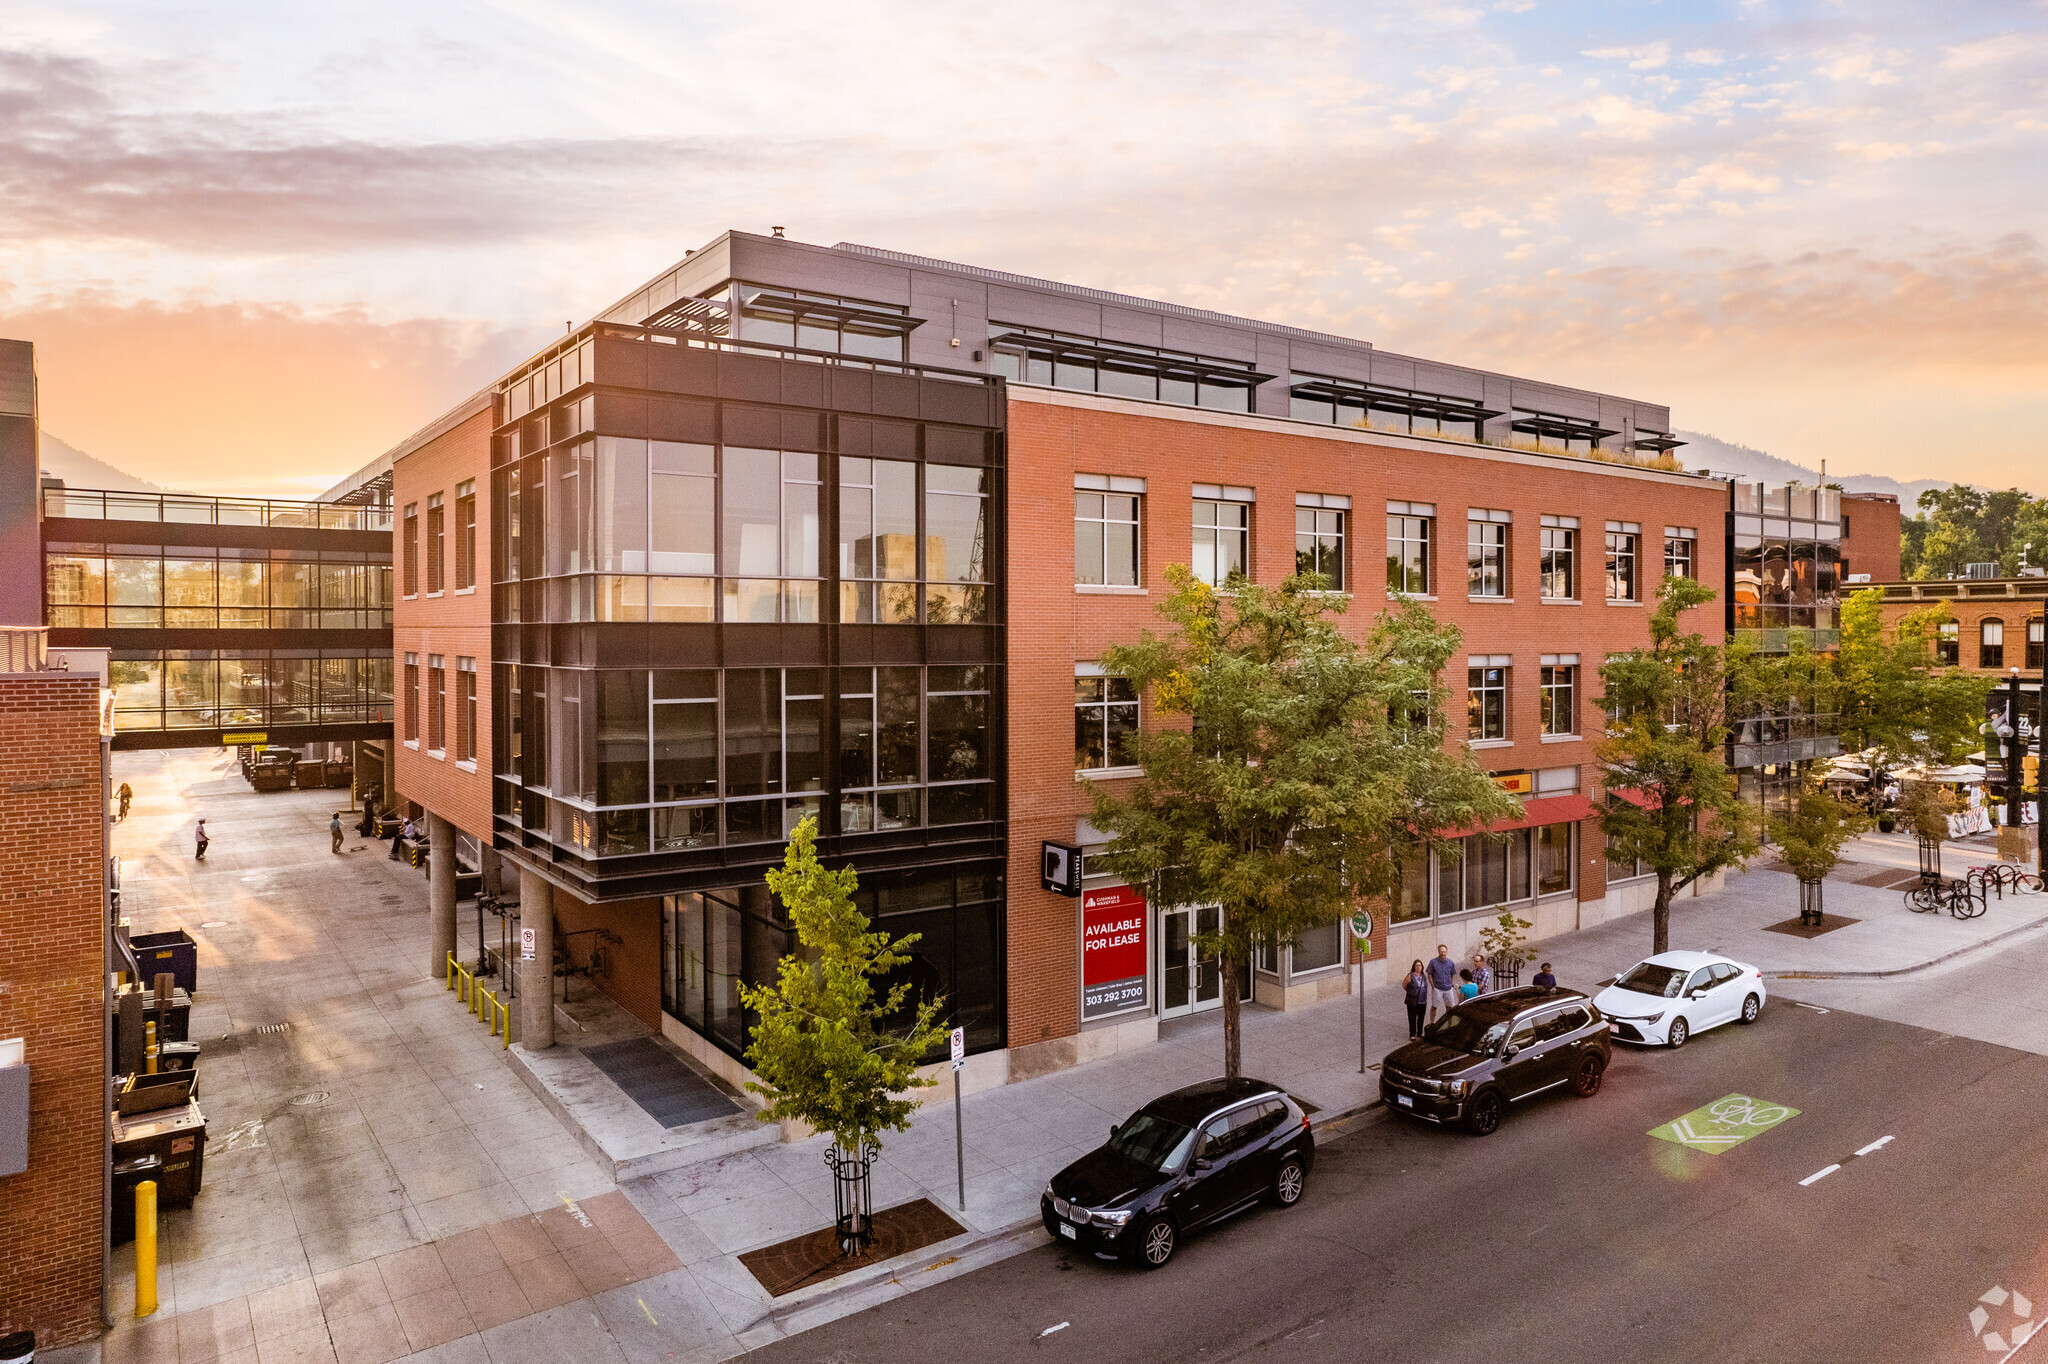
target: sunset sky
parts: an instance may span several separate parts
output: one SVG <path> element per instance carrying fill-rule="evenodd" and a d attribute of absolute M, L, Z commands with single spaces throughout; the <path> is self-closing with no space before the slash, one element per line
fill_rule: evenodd
<path fill-rule="evenodd" d="M 1357 336 L 1384 347 L 1671 403 L 1676 424 L 1835 471 L 2048 488 L 2048 3 L 1663 3 L 1128 4 L 1039 0 L 1023 5 L 569 3 L 526 0 L 304 4 L 0 3 L 0 334 L 37 342 L 46 430 L 138 476 L 185 489 L 307 495 L 379 453 L 560 331 L 730 226 L 822 243 L 850 240 Z"/>

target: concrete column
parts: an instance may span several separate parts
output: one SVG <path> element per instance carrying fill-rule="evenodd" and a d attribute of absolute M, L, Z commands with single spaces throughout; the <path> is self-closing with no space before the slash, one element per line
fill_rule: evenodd
<path fill-rule="evenodd" d="M 456 867 L 454 826 L 442 816 L 429 812 L 426 821 L 430 850 L 429 873 L 430 901 L 430 974 L 439 977 L 445 973 L 447 955 L 456 949 Z"/>
<path fill-rule="evenodd" d="M 545 1049 L 554 1045 L 554 1012 L 552 958 L 553 920 L 550 885 L 538 874 L 522 867 L 520 871 L 520 926 L 522 938 L 530 930 L 534 934 L 535 960 L 520 960 L 518 982 L 522 1045 L 529 1050 Z"/>
<path fill-rule="evenodd" d="M 396 811 L 398 800 L 396 781 L 396 756 L 397 742 L 395 738 L 383 740 L 382 751 L 383 760 L 381 774 L 382 790 L 378 805 L 380 814 Z"/>

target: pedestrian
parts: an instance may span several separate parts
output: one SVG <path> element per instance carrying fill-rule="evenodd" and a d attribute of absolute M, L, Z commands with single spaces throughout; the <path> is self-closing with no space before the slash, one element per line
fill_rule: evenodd
<path fill-rule="evenodd" d="M 1458 988 L 1458 994 L 1461 1002 L 1475 999 L 1480 992 L 1480 988 L 1474 977 L 1472 969 L 1466 968 L 1459 971 L 1461 982 Z"/>
<path fill-rule="evenodd" d="M 124 781 L 119 787 L 117 793 L 119 805 L 118 810 L 118 818 L 124 821 L 130 810 L 133 794 L 130 785 Z"/>
<path fill-rule="evenodd" d="M 1545 989 L 1557 989 L 1557 981 L 1552 971 L 1552 965 L 1548 962 L 1543 962 L 1533 982 L 1537 987 Z"/>
<path fill-rule="evenodd" d="M 368 838 L 375 836 L 377 822 L 375 798 L 367 795 L 364 798 L 363 818 L 359 826 L 359 837 Z"/>
<path fill-rule="evenodd" d="M 410 820 L 402 824 L 394 832 L 390 860 L 404 860 L 403 841 L 410 832 Z"/>
<path fill-rule="evenodd" d="M 1482 994 L 1488 991 L 1492 983 L 1492 974 L 1486 964 L 1483 954 L 1475 951 L 1472 958 L 1472 964 L 1469 970 L 1470 977 L 1477 987 L 1476 993 Z"/>
<path fill-rule="evenodd" d="M 1439 944 L 1437 956 L 1428 963 L 1426 970 L 1429 980 L 1429 1009 L 1432 1022 L 1439 1007 L 1447 1014 L 1456 1003 L 1457 967 L 1445 944 Z"/>
<path fill-rule="evenodd" d="M 1410 970 L 1402 980 L 1410 1040 L 1421 1038 L 1424 1029 L 1429 993 L 1429 983 L 1422 959 L 1413 959 Z"/>
<path fill-rule="evenodd" d="M 206 822 L 203 818 L 198 820 L 195 841 L 195 861 L 204 862 L 210 841 L 205 827 Z"/>
<path fill-rule="evenodd" d="M 344 830 L 340 811 L 335 811 L 332 816 L 329 827 L 331 838 L 331 850 L 335 855 L 342 852 Z"/>

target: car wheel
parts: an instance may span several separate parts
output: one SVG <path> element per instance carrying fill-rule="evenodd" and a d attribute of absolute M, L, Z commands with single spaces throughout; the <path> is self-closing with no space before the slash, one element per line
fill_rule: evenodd
<path fill-rule="evenodd" d="M 1505 1104 L 1500 1092 L 1493 1090 L 1483 1090 L 1474 1100 L 1466 1118 L 1466 1125 L 1471 1133 L 1481 1136 L 1490 1135 L 1499 1128 L 1504 1114 Z"/>
<path fill-rule="evenodd" d="M 1745 999 L 1740 1016 L 1740 1021 L 1745 1025 L 1755 1023 L 1760 1015 L 1761 1007 L 1761 1002 L 1756 994 L 1751 994 Z"/>
<path fill-rule="evenodd" d="M 1599 1092 L 1604 1076 L 1605 1061 L 1596 1053 L 1588 1053 L 1581 1059 L 1573 1079 L 1572 1092 L 1579 1097 L 1591 1097 Z"/>
<path fill-rule="evenodd" d="M 1685 1018 L 1681 1016 L 1672 1021 L 1667 1034 L 1667 1045 L 1671 1048 L 1675 1049 L 1683 1046 L 1689 1036 L 1689 1027 Z"/>
<path fill-rule="evenodd" d="M 1283 1160 L 1276 1172 L 1271 1193 L 1272 1201 L 1277 1205 L 1284 1208 L 1292 1206 L 1299 1201 L 1305 1189 L 1305 1169 L 1299 1158 L 1291 1156 Z"/>
<path fill-rule="evenodd" d="M 1177 1247 L 1177 1234 L 1173 1222 L 1165 1216 L 1155 1216 L 1141 1227 L 1134 1249 L 1135 1261 L 1140 1268 L 1155 1270 L 1164 1267 L 1172 1257 Z"/>

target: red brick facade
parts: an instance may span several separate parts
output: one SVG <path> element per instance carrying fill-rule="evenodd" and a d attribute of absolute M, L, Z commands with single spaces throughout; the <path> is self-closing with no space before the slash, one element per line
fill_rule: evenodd
<path fill-rule="evenodd" d="M 0 1181 L 0 1331 L 33 1329 L 39 1346 L 51 1347 L 95 1336 L 100 1329 L 106 1040 L 102 882 L 104 796 L 101 771 L 97 677 L 53 673 L 0 675 L 0 826 L 9 832 L 0 849 L 0 944 L 4 944 L 4 987 L 0 987 L 0 1038 L 24 1037 L 32 1081 L 28 1170 Z"/>
<path fill-rule="evenodd" d="M 1842 512 L 1845 522 L 1842 574 L 1845 588 L 1850 575 L 1868 575 L 1868 582 L 1881 583 L 1898 580 L 1901 570 L 1901 511 L 1895 496 L 1880 494 L 1845 494 L 1842 500 Z"/>
<path fill-rule="evenodd" d="M 396 784 L 399 793 L 489 844 L 491 821 L 491 758 L 489 409 L 486 404 L 397 459 L 392 466 L 400 596 L 394 608 L 393 679 L 399 694 L 393 747 L 397 755 Z M 473 660 L 476 695 L 475 739 L 479 752 L 465 756 L 461 751 L 461 659 Z M 474 483 L 475 551 L 467 582 L 458 574 L 462 511 L 457 490 L 469 480 Z M 408 741 L 405 715 L 408 654 L 417 657 L 417 741 Z M 433 745 L 432 657 L 443 658 L 442 744 Z M 430 500 L 441 498 L 442 564 L 437 574 L 432 563 Z M 406 509 L 417 509 L 419 565 L 411 572 L 402 560 L 409 551 Z M 405 595 L 406 583 L 415 581 L 419 592 Z"/>
<path fill-rule="evenodd" d="M 1464 632 L 1463 652 L 1511 656 L 1506 745 L 1477 752 L 1488 771 L 1522 771 L 1578 765 L 1581 792 L 1592 792 L 1594 753 L 1587 737 L 1540 737 L 1538 670 L 1542 654 L 1578 654 L 1577 736 L 1596 733 L 1598 668 L 1607 653 L 1639 646 L 1662 569 L 1665 526 L 1695 528 L 1693 575 L 1713 586 L 1724 581 L 1725 483 L 1583 460 L 1019 387 L 1011 389 L 1008 459 L 1010 566 L 1008 683 L 1010 855 L 1007 919 L 1010 1044 L 1018 1048 L 1076 1033 L 1079 1029 L 1078 902 L 1039 890 L 1040 842 L 1070 842 L 1091 807 L 1069 743 L 1075 665 L 1160 623 L 1165 566 L 1191 557 L 1193 484 L 1252 487 L 1251 577 L 1276 584 L 1295 570 L 1296 494 L 1349 495 L 1345 548 L 1354 626 L 1361 634 L 1385 602 L 1386 511 L 1389 500 L 1432 503 L 1436 513 L 1429 609 Z M 1146 479 L 1140 530 L 1140 591 L 1076 587 L 1072 550 L 1076 474 Z M 1510 512 L 1508 599 L 1468 599 L 1465 568 L 1467 508 Z M 1579 601 L 1567 604 L 1539 600 L 1540 519 L 1544 514 L 1579 518 Z M 1604 593 L 1604 522 L 1640 523 L 1639 604 L 1609 604 Z M 1600 836 L 1595 825 L 1580 841 L 1576 878 L 1580 900 L 1600 900 L 1606 892 Z M 1719 635 L 1719 603 L 1697 612 L 1694 629 Z M 1463 673 L 1448 679 L 1455 709 L 1464 705 Z M 1386 951 L 1383 925 L 1374 951 Z"/>

